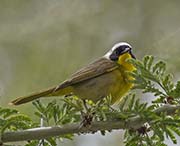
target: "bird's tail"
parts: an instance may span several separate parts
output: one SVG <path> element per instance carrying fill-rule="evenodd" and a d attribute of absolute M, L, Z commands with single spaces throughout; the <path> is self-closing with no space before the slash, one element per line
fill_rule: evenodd
<path fill-rule="evenodd" d="M 18 105 L 26 103 L 32 101 L 36 99 L 38 99 L 42 97 L 56 96 L 60 96 L 68 94 L 71 90 L 72 89 L 67 88 L 59 89 L 57 92 L 56 87 L 52 87 L 54 88 L 50 88 L 43 91 L 41 91 L 37 93 L 36 93 L 26 96 L 19 97 L 9 103 L 11 105 Z"/>

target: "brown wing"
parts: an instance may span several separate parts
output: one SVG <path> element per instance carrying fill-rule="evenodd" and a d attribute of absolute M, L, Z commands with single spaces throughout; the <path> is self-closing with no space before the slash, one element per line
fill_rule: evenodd
<path fill-rule="evenodd" d="M 83 81 L 96 77 L 100 75 L 111 71 L 117 68 L 118 68 L 118 67 L 117 63 L 114 62 L 107 59 L 103 57 L 91 63 L 85 67 L 74 73 L 71 77 L 71 78 L 65 81 L 57 87 L 55 91 L 59 90 L 60 89 L 64 88 Z"/>
<path fill-rule="evenodd" d="M 96 77 L 100 75 L 111 71 L 117 68 L 118 66 L 116 63 L 109 60 L 105 58 L 101 58 L 96 61 L 90 64 L 73 74 L 70 79 L 67 80 L 61 84 L 59 86 L 55 87 L 45 90 L 38 92 L 35 93 L 27 96 L 23 96 L 15 99 L 16 100 L 11 101 L 11 103 L 9 104 L 17 105 L 32 101 L 33 100 L 37 99 L 41 97 L 49 96 L 64 95 L 66 92 L 67 87 L 80 82 Z"/>

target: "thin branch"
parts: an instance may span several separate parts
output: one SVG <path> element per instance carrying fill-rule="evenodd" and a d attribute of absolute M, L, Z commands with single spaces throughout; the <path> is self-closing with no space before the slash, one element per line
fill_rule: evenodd
<path fill-rule="evenodd" d="M 89 133 L 93 133 L 100 130 L 108 130 L 127 129 L 131 129 L 129 128 L 137 129 L 141 127 L 146 121 L 140 117 L 138 116 L 134 117 L 133 117 L 126 120 L 120 120 L 122 119 L 117 120 L 109 121 L 92 122 L 91 126 L 89 127 L 80 127 L 80 125 L 79 123 L 53 127 L 45 127 L 29 129 L 21 131 L 11 132 L 7 132 L 3 134 L 1 138 L 3 143 L 8 142 L 22 141 L 35 140 L 42 139 L 55 136 L 61 136 L 67 134 L 74 134 Z M 169 115 L 174 113 L 177 109 L 180 109 L 180 105 L 177 106 L 173 105 L 165 105 L 159 108 L 154 111 L 157 114 L 161 114 L 159 113 L 165 112 Z"/>

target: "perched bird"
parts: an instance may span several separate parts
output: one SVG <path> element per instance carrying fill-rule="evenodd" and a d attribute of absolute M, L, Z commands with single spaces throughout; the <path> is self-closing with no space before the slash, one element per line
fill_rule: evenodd
<path fill-rule="evenodd" d="M 136 57 L 132 53 L 132 48 L 127 42 L 121 42 L 116 44 L 102 57 L 91 63 L 73 74 L 71 77 L 60 84 L 54 87 L 26 96 L 19 97 L 9 103 L 13 105 L 18 105 L 23 104 L 42 97 L 61 96 L 71 95 L 75 95 L 83 100 L 87 99 L 96 102 L 102 99 L 107 96 L 112 96 L 112 104 L 121 100 L 122 97 L 130 90 L 133 84 L 129 81 L 133 79 L 128 72 L 132 72 L 136 68 L 129 62 L 126 60 Z"/>

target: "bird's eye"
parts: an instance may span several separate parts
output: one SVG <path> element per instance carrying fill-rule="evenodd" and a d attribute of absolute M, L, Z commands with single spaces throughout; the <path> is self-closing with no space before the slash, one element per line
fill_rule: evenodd
<path fill-rule="evenodd" d="M 119 48 L 117 49 L 116 49 L 115 53 L 118 57 L 124 50 L 124 48 Z"/>
<path fill-rule="evenodd" d="M 119 52 L 117 51 L 114 52 L 116 53 L 114 54 L 119 55 Z"/>

